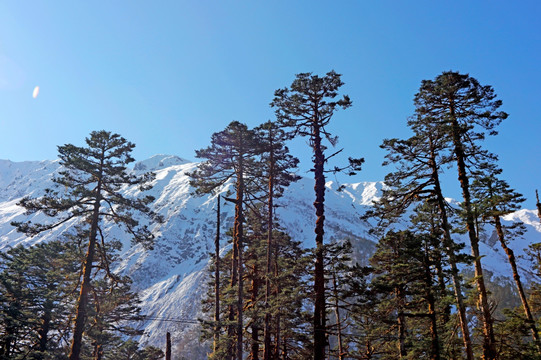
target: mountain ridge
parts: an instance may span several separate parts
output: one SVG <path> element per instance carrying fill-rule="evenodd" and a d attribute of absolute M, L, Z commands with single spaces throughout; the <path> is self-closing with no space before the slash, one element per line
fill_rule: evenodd
<path fill-rule="evenodd" d="M 165 220 L 163 224 L 149 224 L 151 230 L 156 237 L 154 249 L 149 251 L 138 245 L 133 246 L 122 230 L 108 223 L 102 225 L 108 239 L 119 239 L 123 245 L 115 271 L 128 275 L 133 279 L 134 288 L 141 296 L 143 313 L 149 318 L 138 326 L 145 331 L 139 340 L 144 344 L 163 345 L 166 331 L 175 334 L 190 334 L 177 341 L 196 349 L 198 341 L 195 320 L 201 317 L 200 299 L 205 292 L 209 255 L 214 247 L 216 194 L 194 197 L 187 173 L 193 171 L 198 164 L 173 155 L 156 155 L 148 159 L 134 163 L 133 172 L 151 171 L 155 173 L 154 187 L 144 194 L 155 196 L 155 200 L 151 205 L 152 210 L 163 216 Z M 13 221 L 42 221 L 46 218 L 40 214 L 26 215 L 23 209 L 15 204 L 24 196 L 40 197 L 46 187 L 53 187 L 52 177 L 58 174 L 60 167 L 59 160 L 34 161 L 18 163 L 0 159 L 0 185 L 4 190 L 0 196 L 0 252 L 19 244 L 27 246 L 60 237 L 77 223 L 73 220 L 53 231 L 31 238 L 19 233 L 9 224 Z M 342 185 L 329 180 L 326 184 L 326 243 L 348 239 L 354 244 L 356 258 L 364 261 L 368 259 L 377 241 L 369 232 L 370 222 L 360 219 L 372 202 L 380 196 L 383 182 L 360 182 Z M 298 182 L 291 184 L 278 203 L 277 215 L 292 238 L 301 241 L 305 247 L 312 247 L 314 242 L 313 179 L 302 178 Z M 528 230 L 524 239 L 510 244 L 518 255 L 525 255 L 523 250 L 529 243 L 541 241 L 541 225 L 534 210 L 522 209 L 503 218 L 508 221 L 520 219 L 525 222 Z M 490 271 L 502 276 L 510 273 L 502 262 L 506 261 L 504 252 L 488 245 L 490 234 L 484 234 L 481 250 L 485 256 L 483 264 Z M 230 205 L 223 205 L 221 214 L 223 234 L 232 225 L 234 208 Z M 139 196 L 140 190 L 135 187 L 126 187 L 121 191 L 127 196 Z M 220 190 L 221 194 L 233 189 L 233 183 L 227 183 Z M 221 240 L 222 252 L 229 246 L 224 235 Z"/>

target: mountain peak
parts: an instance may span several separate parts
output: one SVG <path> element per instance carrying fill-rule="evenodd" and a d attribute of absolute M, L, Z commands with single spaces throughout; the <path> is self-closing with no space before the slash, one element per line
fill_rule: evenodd
<path fill-rule="evenodd" d="M 134 170 L 139 171 L 152 171 L 162 169 L 171 166 L 177 165 L 181 165 L 191 162 L 187 160 L 174 155 L 169 155 L 159 154 L 153 156 L 148 159 L 136 162 L 134 166 Z"/>

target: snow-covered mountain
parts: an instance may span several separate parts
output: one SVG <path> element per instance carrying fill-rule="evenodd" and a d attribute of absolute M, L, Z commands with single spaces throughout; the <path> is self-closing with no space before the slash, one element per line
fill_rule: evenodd
<path fill-rule="evenodd" d="M 134 286 L 143 300 L 143 311 L 150 319 L 139 325 L 146 330 L 141 339 L 143 343 L 163 346 L 166 332 L 170 331 L 179 350 L 183 347 L 195 349 L 198 338 L 195 320 L 201 316 L 200 300 L 205 290 L 209 254 L 214 247 L 216 197 L 211 195 L 199 197 L 193 195 L 186 172 L 192 172 L 197 165 L 175 156 L 157 155 L 149 159 L 136 163 L 133 170 L 140 173 L 150 171 L 156 174 L 154 186 L 148 193 L 156 198 L 150 207 L 165 218 L 165 223 L 150 226 L 156 237 L 154 250 L 146 250 L 140 246 L 132 246 L 129 237 L 115 226 L 105 226 L 107 237 L 122 240 L 124 247 L 116 270 L 129 275 L 134 281 Z M 44 189 L 53 186 L 51 179 L 59 172 L 59 161 L 23 162 L 17 163 L 0 159 L 0 252 L 19 244 L 29 245 L 59 237 L 75 223 L 71 222 L 52 231 L 30 239 L 19 233 L 9 224 L 13 221 L 28 221 L 39 222 L 45 219 L 39 214 L 28 216 L 16 203 L 24 196 L 38 197 L 43 194 Z M 375 240 L 368 232 L 370 224 L 359 219 L 378 196 L 383 185 L 381 182 L 366 182 L 347 184 L 339 191 L 336 183 L 327 182 L 325 242 L 350 239 L 354 245 L 355 256 L 362 261 L 373 251 Z M 281 206 L 277 211 L 282 223 L 292 237 L 310 247 L 314 245 L 313 179 L 304 178 L 288 188 L 280 202 Z M 541 241 L 541 224 L 534 210 L 521 210 L 508 216 L 506 220 L 521 220 L 526 224 L 527 232 L 524 238 L 511 244 L 519 256 L 529 243 Z M 480 250 L 485 256 L 482 264 L 497 275 L 507 276 L 508 272 L 505 254 L 494 244 L 492 235 L 489 230 L 484 237 Z M 233 224 L 233 206 L 222 204 L 222 234 Z M 123 190 L 127 196 L 138 196 L 139 190 L 134 187 L 128 187 Z M 224 192 L 231 188 L 231 184 L 222 188 Z M 227 246 L 224 235 L 222 248 Z"/>

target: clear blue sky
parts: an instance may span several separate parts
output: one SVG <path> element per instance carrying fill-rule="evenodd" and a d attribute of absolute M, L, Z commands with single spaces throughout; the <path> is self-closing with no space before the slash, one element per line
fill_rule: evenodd
<path fill-rule="evenodd" d="M 500 156 L 505 178 L 531 200 L 525 207 L 534 208 L 533 194 L 536 187 L 541 189 L 541 174 L 539 157 L 541 80 L 541 3 L 537 1 L 335 1 L 35 1 L 3 1 L 0 6 L 0 158 L 18 161 L 56 158 L 56 146 L 67 143 L 81 144 L 90 131 L 104 129 L 119 133 L 136 144 L 135 157 L 141 160 L 157 153 L 174 154 L 194 161 L 194 149 L 208 146 L 211 133 L 221 130 L 233 119 L 254 126 L 274 117 L 269 105 L 275 89 L 290 85 L 297 72 L 313 72 L 322 75 L 332 69 L 344 75 L 343 93 L 350 94 L 354 107 L 337 113 L 330 129 L 341 138 L 339 144 L 349 155 L 366 157 L 364 171 L 351 181 L 381 181 L 388 170 L 381 167 L 384 153 L 378 148 L 384 138 L 409 136 L 406 120 L 413 110 L 412 99 L 423 79 L 432 79 L 446 69 L 464 72 L 494 87 L 510 116 L 500 128 L 500 135 L 486 143 L 487 148 Z M 291 147 L 304 161 L 303 170 L 308 168 L 309 151 L 303 140 Z M 35 85 L 41 88 L 36 100 L 31 96 Z"/>

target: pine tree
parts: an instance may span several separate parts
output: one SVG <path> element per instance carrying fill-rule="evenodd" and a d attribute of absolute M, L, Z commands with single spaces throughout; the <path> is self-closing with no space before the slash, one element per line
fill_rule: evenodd
<path fill-rule="evenodd" d="M 468 170 L 475 166 L 479 160 L 490 161 L 495 161 L 497 157 L 480 148 L 479 144 L 487 135 L 493 135 L 497 133 L 494 129 L 500 122 L 506 118 L 507 114 L 497 110 L 502 104 L 501 100 L 497 100 L 492 86 L 483 86 L 475 79 L 467 75 L 449 71 L 441 74 L 433 80 L 423 80 L 419 91 L 415 96 L 416 113 L 433 121 L 446 133 L 451 141 L 450 147 L 457 165 L 458 178 L 462 192 L 466 226 L 474 259 L 475 277 L 479 295 L 479 304 L 482 310 L 482 316 L 484 340 L 483 345 L 483 358 L 492 359 L 496 358 L 495 339 L 493 328 L 493 321 L 486 289 L 478 244 L 479 240 L 475 230 L 474 213 L 471 205 L 470 184 Z"/>
<path fill-rule="evenodd" d="M 541 347 L 538 330 L 535 324 L 521 278 L 518 269 L 514 252 L 508 245 L 509 240 L 515 236 L 520 236 L 524 231 L 522 223 L 516 223 L 511 226 L 504 226 L 501 221 L 501 217 L 520 209 L 520 204 L 525 201 L 522 195 L 511 189 L 506 181 L 496 178 L 502 171 L 491 164 L 487 164 L 482 174 L 475 179 L 472 184 L 472 193 L 473 201 L 481 214 L 483 219 L 494 226 L 501 246 L 505 252 L 512 270 L 513 278 L 522 304 L 523 310 L 532 334 L 533 339 L 541 356 Z"/>
<path fill-rule="evenodd" d="M 136 211 L 144 214 L 153 215 L 147 205 L 154 199 L 149 196 L 132 200 L 124 196 L 119 192 L 124 185 L 138 185 L 141 191 L 150 189 L 151 174 L 137 176 L 127 170 L 126 166 L 135 160 L 130 155 L 135 145 L 119 135 L 102 130 L 92 132 L 86 140 L 86 147 L 80 147 L 70 144 L 58 147 L 60 163 L 64 168 L 59 177 L 53 179 L 58 188 L 47 189 L 44 196 L 37 199 L 24 198 L 18 203 L 30 213 L 40 212 L 52 218 L 51 222 L 45 224 L 13 223 L 17 230 L 32 236 L 44 231 L 51 230 L 73 219 L 88 222 L 88 249 L 84 260 L 83 275 L 74 326 L 70 360 L 79 360 L 90 292 L 92 272 L 96 249 L 97 236 L 100 231 L 100 223 L 106 220 L 123 226 L 133 237 L 133 241 L 149 248 L 152 246 L 153 237 L 147 226 L 139 226 L 138 221 L 133 218 L 132 212 Z M 155 221 L 160 221 L 159 217 L 154 216 Z"/>
<path fill-rule="evenodd" d="M 459 245 L 454 242 L 451 236 L 451 223 L 450 218 L 452 210 L 445 199 L 442 190 L 440 178 L 441 167 L 446 165 L 450 161 L 450 157 L 446 151 L 447 143 L 445 132 L 434 124 L 434 120 L 430 117 L 424 117 L 417 114 L 408 121 L 409 126 L 415 134 L 407 140 L 391 139 L 386 139 L 381 147 L 388 151 L 384 165 L 394 165 L 397 169 L 385 176 L 385 182 L 388 188 L 383 190 L 382 198 L 374 204 L 375 209 L 367 213 L 367 216 L 376 216 L 379 220 L 379 225 L 375 229 L 381 236 L 388 228 L 392 229 L 395 224 L 401 221 L 407 209 L 414 208 L 419 201 L 433 202 L 437 210 L 437 218 L 440 223 L 442 245 L 449 262 L 463 341 L 467 359 L 473 360 L 473 351 L 467 319 L 461 280 L 457 264 L 460 260 L 458 255 Z"/>
<path fill-rule="evenodd" d="M 441 359 L 436 317 L 435 283 L 432 271 L 433 259 L 437 241 L 429 236 L 415 234 L 409 231 L 401 232 L 390 232 L 378 243 L 376 252 L 370 260 L 375 276 L 372 282 L 372 286 L 376 292 L 382 295 L 380 306 L 390 309 L 395 318 L 395 328 L 397 332 L 398 358 L 414 357 L 426 353 L 430 359 Z M 427 343 L 422 339 L 431 339 Z"/>
<path fill-rule="evenodd" d="M 326 334 L 325 285 L 323 251 L 325 180 L 325 162 L 335 154 L 326 157 L 324 153 L 325 147 L 322 143 L 324 136 L 334 146 L 337 141 L 326 129 L 335 111 L 339 108 L 345 109 L 351 106 L 351 102 L 347 94 L 339 100 L 335 101 L 339 89 L 343 84 L 338 73 L 332 71 L 321 77 L 307 73 L 299 73 L 289 88 L 276 90 L 271 106 L 275 108 L 278 120 L 282 125 L 293 129 L 293 134 L 309 137 L 313 155 L 313 167 L 315 183 L 314 189 L 316 198 L 314 204 L 317 218 L 315 227 L 316 239 L 316 246 L 314 280 L 315 303 L 314 312 L 314 360 L 321 360 L 325 358 Z M 349 158 L 352 169 L 358 170 L 363 160 Z"/>
<path fill-rule="evenodd" d="M 324 254 L 326 274 L 326 283 L 328 284 L 326 297 L 327 301 L 327 307 L 334 309 L 334 316 L 335 324 L 328 324 L 328 332 L 331 337 L 328 341 L 332 344 L 335 339 L 337 344 L 334 349 L 330 348 L 330 353 L 336 356 L 339 360 L 343 360 L 347 355 L 347 351 L 348 345 L 344 335 L 344 330 L 350 325 L 347 318 L 349 309 L 347 305 L 349 300 L 347 299 L 349 292 L 347 288 L 347 280 L 353 271 L 352 248 L 351 242 L 347 240 L 341 242 L 337 242 L 325 245 L 324 250 Z"/>
<path fill-rule="evenodd" d="M 236 199 L 228 199 L 235 204 L 235 213 L 233 243 L 233 254 L 231 268 L 231 287 L 237 287 L 237 295 L 236 310 L 230 305 L 229 314 L 229 322 L 234 321 L 236 312 L 236 351 L 231 347 L 229 358 L 232 359 L 234 351 L 238 360 L 243 360 L 243 299 L 244 295 L 243 282 L 243 261 L 242 257 L 244 244 L 244 204 L 253 184 L 253 159 L 260 151 L 255 133 L 242 123 L 233 121 L 223 131 L 212 134 L 211 144 L 207 149 L 196 150 L 196 157 L 208 160 L 201 163 L 198 169 L 188 175 L 192 178 L 190 184 L 195 187 L 197 194 L 211 193 L 231 179 L 235 182 Z M 234 332 L 230 324 L 228 331 L 228 339 L 232 340 Z"/>
<path fill-rule="evenodd" d="M 273 259 L 274 276 L 271 277 L 271 295 L 270 308 L 272 316 L 273 329 L 271 328 L 274 338 L 272 347 L 273 351 L 272 359 L 308 359 L 311 355 L 310 339 L 309 334 L 312 329 L 310 322 L 310 317 L 306 311 L 312 302 L 310 298 L 313 293 L 308 284 L 309 269 L 313 258 L 306 249 L 302 248 L 300 242 L 294 240 L 284 232 L 276 228 L 273 237 L 274 248 Z"/>
<path fill-rule="evenodd" d="M 252 210 L 258 209 L 265 214 L 265 204 L 260 203 L 257 207 L 246 212 L 244 264 L 245 270 L 243 279 L 245 291 L 243 304 L 246 333 L 243 347 L 251 349 L 248 358 L 259 358 L 261 354 L 260 339 L 267 308 L 271 315 L 271 359 L 305 358 L 309 347 L 306 333 L 311 329 L 304 310 L 308 304 L 309 294 L 306 284 L 307 271 L 310 260 L 306 250 L 302 249 L 299 242 L 294 241 L 275 226 L 273 236 L 273 252 L 272 267 L 275 271 L 270 278 L 272 292 L 266 308 L 263 286 L 265 276 L 267 237 L 266 215 Z M 231 272 L 231 267 L 224 264 L 234 256 L 232 250 L 225 254 L 220 262 L 220 292 L 219 297 L 221 305 L 236 304 L 237 288 L 225 283 Z M 224 328 L 222 328 L 216 350 L 209 356 L 213 359 L 227 359 L 230 345 Z M 203 312 L 211 314 L 214 310 L 215 296 L 213 291 L 208 293 L 203 302 Z M 214 330 L 214 321 L 202 321 L 204 339 L 211 338 Z M 227 316 L 227 310 L 222 305 L 220 317 Z M 224 320 L 222 324 L 227 325 L 229 320 Z M 209 284 L 214 284 L 213 278 Z"/>
<path fill-rule="evenodd" d="M 276 123 L 269 121 L 256 128 L 257 129 L 261 143 L 262 152 L 261 156 L 262 178 L 266 180 L 267 220 L 266 268 L 265 275 L 265 307 L 264 332 L 264 360 L 270 360 L 272 352 L 271 345 L 271 316 L 269 308 L 269 304 L 271 293 L 272 258 L 273 258 L 272 250 L 274 246 L 272 236 L 274 229 L 274 202 L 275 198 L 281 197 L 285 188 L 292 182 L 301 178 L 291 172 L 298 165 L 298 159 L 290 155 L 288 149 L 285 145 L 285 141 L 290 138 L 290 134 L 279 128 Z"/>
<path fill-rule="evenodd" d="M 139 306 L 140 301 L 137 295 L 131 291 L 131 280 L 127 277 L 114 279 L 105 277 L 100 279 L 95 279 L 92 284 L 90 305 L 88 315 L 88 323 L 85 332 L 87 336 L 86 344 L 92 348 L 92 353 L 95 360 L 105 358 L 118 347 L 122 342 L 122 337 L 129 336 L 138 336 L 143 332 L 134 328 L 129 324 L 142 319 Z"/>
<path fill-rule="evenodd" d="M 0 254 L 0 330 L 0 359 L 13 359 L 22 354 L 32 359 L 44 359 L 47 353 L 58 352 L 61 347 L 61 338 L 67 329 L 67 320 L 74 308 L 75 296 L 73 289 L 78 279 L 79 267 L 76 248 L 71 244 L 55 241 L 47 243 L 41 243 L 29 248 L 18 246 Z"/>

